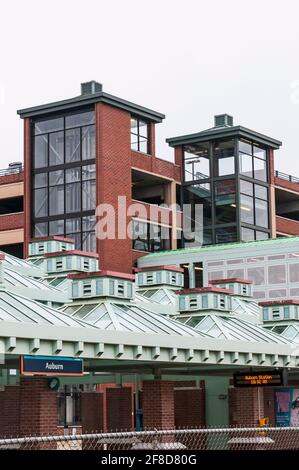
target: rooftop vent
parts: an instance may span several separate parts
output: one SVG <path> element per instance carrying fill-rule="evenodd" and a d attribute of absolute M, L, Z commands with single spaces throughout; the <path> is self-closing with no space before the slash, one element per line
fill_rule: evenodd
<path fill-rule="evenodd" d="M 218 115 L 214 116 L 214 126 L 217 127 L 229 127 L 233 126 L 233 117 L 227 114 L 220 114 L 222 115 Z"/>
<path fill-rule="evenodd" d="M 93 81 L 82 83 L 81 84 L 81 95 L 87 95 L 97 93 L 102 91 L 102 84 L 93 80 Z"/>

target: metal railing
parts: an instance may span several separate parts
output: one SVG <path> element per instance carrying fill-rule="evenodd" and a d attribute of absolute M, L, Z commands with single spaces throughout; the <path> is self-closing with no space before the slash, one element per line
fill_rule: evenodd
<path fill-rule="evenodd" d="M 21 173 L 22 172 L 24 171 L 24 166 L 22 165 L 17 165 L 4 169 L 0 169 L 0 176 L 4 176 Z"/>
<path fill-rule="evenodd" d="M 132 432 L 97 433 L 87 434 L 48 436 L 13 438 L 0 439 L 0 450 L 10 449 L 21 450 L 115 450 L 121 451 L 126 450 L 299 450 L 299 427 L 283 427 L 246 428 L 230 427 L 228 428 L 211 428 L 163 430 Z"/>
<path fill-rule="evenodd" d="M 275 170 L 275 177 L 277 177 L 288 181 L 291 182 L 299 184 L 299 178 L 288 174 L 286 174 L 282 172 Z"/>

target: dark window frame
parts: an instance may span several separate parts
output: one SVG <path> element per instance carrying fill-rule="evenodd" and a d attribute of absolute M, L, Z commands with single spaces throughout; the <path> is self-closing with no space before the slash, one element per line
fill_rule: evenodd
<path fill-rule="evenodd" d="M 131 150 L 137 152 L 142 153 L 146 155 L 152 155 L 151 148 L 150 122 L 144 119 L 134 115 L 131 115 L 131 122 L 133 120 L 137 122 L 137 131 L 135 132 L 132 131 L 132 127 L 130 127 L 130 139 L 132 138 L 132 135 L 136 137 L 137 141 L 137 149 L 133 148 L 132 147 L 132 142 L 130 141 L 130 144 Z M 140 132 L 140 122 L 146 124 L 147 134 L 147 136 L 142 135 Z M 147 150 L 145 153 L 141 148 L 141 142 L 142 140 L 146 140 L 147 144 L 146 143 Z"/>

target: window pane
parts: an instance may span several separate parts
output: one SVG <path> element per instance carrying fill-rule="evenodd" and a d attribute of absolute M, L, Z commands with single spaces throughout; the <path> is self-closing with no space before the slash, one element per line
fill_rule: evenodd
<path fill-rule="evenodd" d="M 139 151 L 144 153 L 148 153 L 148 141 L 141 137 L 140 136 L 139 145 Z"/>
<path fill-rule="evenodd" d="M 248 268 L 248 279 L 252 281 L 253 281 L 254 285 L 264 285 L 265 283 L 265 268 L 263 267 L 256 267 L 252 268 Z"/>
<path fill-rule="evenodd" d="M 52 186 L 53 186 L 65 183 L 64 182 L 64 172 L 63 170 L 59 170 L 57 171 L 49 172 L 49 185 Z"/>
<path fill-rule="evenodd" d="M 254 230 L 248 228 L 242 227 L 241 230 L 242 237 L 242 241 L 253 241 L 255 239 L 255 235 Z"/>
<path fill-rule="evenodd" d="M 202 205 L 203 217 L 203 226 L 212 225 L 212 220 L 211 191 L 211 187 L 210 183 L 201 184 L 186 186 L 183 189 L 183 196 L 184 204 L 190 204 L 190 208 L 189 212 L 192 220 L 194 222 L 196 218 L 196 205 Z M 195 223 L 191 224 L 192 231 L 195 227 Z"/>
<path fill-rule="evenodd" d="M 82 235 L 82 249 L 86 251 L 92 252 L 96 252 L 96 237 L 95 232 L 83 232 Z"/>
<path fill-rule="evenodd" d="M 53 119 L 35 122 L 35 134 L 39 134 L 56 131 L 63 129 L 63 118 L 57 118 Z"/>
<path fill-rule="evenodd" d="M 81 230 L 81 219 L 79 218 L 73 218 L 69 219 L 66 219 L 66 225 L 65 230 L 67 234 L 72 233 L 80 232 Z"/>
<path fill-rule="evenodd" d="M 61 185 L 60 186 L 56 186 L 52 187 L 49 188 L 49 216 L 54 215 L 63 214 L 64 212 L 64 187 L 65 186 Z"/>
<path fill-rule="evenodd" d="M 249 154 L 247 155 L 252 155 L 252 145 L 251 143 L 246 141 L 240 140 L 239 143 L 239 152 Z"/>
<path fill-rule="evenodd" d="M 256 240 L 264 240 L 269 238 L 269 234 L 265 232 L 260 231 L 256 231 Z"/>
<path fill-rule="evenodd" d="M 95 123 L 95 115 L 94 111 L 88 111 L 90 112 L 79 113 L 72 115 L 66 116 L 65 127 L 68 128 L 76 127 L 80 126 L 84 126 Z"/>
<path fill-rule="evenodd" d="M 148 125 L 147 123 L 143 121 L 139 121 L 139 135 L 146 138 L 147 140 L 148 136 Z"/>
<path fill-rule="evenodd" d="M 95 227 L 96 221 L 96 217 L 94 216 L 85 216 L 87 217 L 82 217 L 82 230 L 85 231 L 89 231 L 94 229 Z"/>
<path fill-rule="evenodd" d="M 236 229 L 236 227 L 228 227 L 226 228 L 220 228 L 216 230 L 216 243 L 224 243 L 235 242 L 237 238 Z"/>
<path fill-rule="evenodd" d="M 86 180 L 95 179 L 96 175 L 96 165 L 94 164 L 90 165 L 87 165 L 82 167 L 82 180 Z"/>
<path fill-rule="evenodd" d="M 290 278 L 290 282 L 299 282 L 299 265 L 298 263 L 294 263 L 289 265 Z"/>
<path fill-rule="evenodd" d="M 131 118 L 131 133 L 133 133 L 137 135 L 138 135 L 138 123 L 137 119 L 133 118 Z"/>
<path fill-rule="evenodd" d="M 268 199 L 268 191 L 266 187 L 259 185 L 256 184 L 255 187 L 255 197 L 258 198 L 266 200 Z"/>
<path fill-rule="evenodd" d="M 256 199 L 255 202 L 255 224 L 262 227 L 268 228 L 268 205 L 267 201 L 259 200 L 261 199 Z"/>
<path fill-rule="evenodd" d="M 73 168 L 70 168 L 65 170 L 65 173 L 66 183 L 70 183 L 78 181 L 82 180 L 81 179 L 81 167 L 77 167 Z"/>
<path fill-rule="evenodd" d="M 235 180 L 223 180 L 215 183 L 215 203 L 216 219 L 216 223 L 227 223 L 232 222 L 236 220 L 236 212 L 235 189 Z"/>
<path fill-rule="evenodd" d="M 34 213 L 35 217 L 44 217 L 48 215 L 48 203 L 47 192 L 47 188 L 42 188 L 44 189 L 38 189 L 34 190 Z"/>
<path fill-rule="evenodd" d="M 252 196 L 253 196 L 253 184 L 251 183 L 241 179 L 240 182 L 240 192 L 247 195 Z"/>
<path fill-rule="evenodd" d="M 265 160 L 266 158 L 266 150 L 256 145 L 254 145 L 253 148 L 253 152 L 254 156 Z"/>
<path fill-rule="evenodd" d="M 241 153 L 239 159 L 240 169 L 240 173 L 246 176 L 251 178 L 253 177 L 253 173 L 252 158 L 251 156 L 244 154 Z"/>
<path fill-rule="evenodd" d="M 203 232 L 203 245 L 209 245 L 213 243 L 213 235 L 212 230 L 208 229 L 204 229 Z"/>
<path fill-rule="evenodd" d="M 65 142 L 66 150 L 65 148 L 66 154 L 66 161 L 67 163 L 77 161 L 81 160 L 80 159 L 80 129 L 79 128 L 66 131 L 65 136 L 66 141 Z"/>
<path fill-rule="evenodd" d="M 66 235 L 68 236 L 67 237 L 74 240 L 75 244 L 75 249 L 82 249 L 81 240 L 81 233 L 71 233 Z"/>
<path fill-rule="evenodd" d="M 48 235 L 48 224 L 47 222 L 44 222 L 40 223 L 36 223 L 34 227 L 34 237 L 43 237 Z"/>
<path fill-rule="evenodd" d="M 39 174 L 35 174 L 34 179 L 34 188 L 37 188 L 46 187 L 48 183 L 46 182 L 48 181 L 47 177 L 47 173 L 37 173 Z"/>
<path fill-rule="evenodd" d="M 214 145 L 214 157 L 216 160 L 216 176 L 221 176 L 233 174 L 235 173 L 235 160 L 234 153 L 235 155 L 234 143 L 233 139 L 228 141 L 219 142 Z"/>
<path fill-rule="evenodd" d="M 70 184 L 66 184 L 66 211 L 67 213 L 72 212 L 80 212 L 81 210 L 81 198 L 80 183 L 74 183 Z"/>
<path fill-rule="evenodd" d="M 64 132 L 58 132 L 50 134 L 49 139 L 49 165 L 52 166 L 56 165 L 60 165 L 64 163 Z"/>
<path fill-rule="evenodd" d="M 58 220 L 52 221 L 49 222 L 49 235 L 64 235 L 64 220 L 62 219 Z"/>
<path fill-rule="evenodd" d="M 240 195 L 240 203 L 241 221 L 250 224 L 254 224 L 254 217 L 253 202 L 253 198 L 249 196 L 244 195 Z"/>
<path fill-rule="evenodd" d="M 285 283 L 286 281 L 286 266 L 284 265 L 274 265 L 268 267 L 268 283 L 271 284 L 278 284 Z"/>
<path fill-rule="evenodd" d="M 96 205 L 95 188 L 95 180 L 91 180 L 82 183 L 82 210 L 88 210 L 95 209 Z"/>
<path fill-rule="evenodd" d="M 95 126 L 90 126 L 88 127 L 83 127 L 82 130 L 82 159 L 90 159 L 95 158 Z"/>
<path fill-rule="evenodd" d="M 204 179 L 210 177 L 210 162 L 209 147 L 209 143 L 205 143 L 199 144 L 185 146 L 184 158 L 185 162 L 185 181 L 190 181 Z"/>
<path fill-rule="evenodd" d="M 39 137 L 35 137 L 34 152 L 34 167 L 36 168 L 40 168 L 48 166 L 48 137 L 46 136 L 37 136 Z"/>
<path fill-rule="evenodd" d="M 267 181 L 267 168 L 266 161 L 256 158 L 254 158 L 254 178 L 263 181 Z"/>

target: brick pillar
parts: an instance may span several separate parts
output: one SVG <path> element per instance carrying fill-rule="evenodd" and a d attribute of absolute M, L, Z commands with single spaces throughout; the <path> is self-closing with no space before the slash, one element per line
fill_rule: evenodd
<path fill-rule="evenodd" d="M 229 411 L 230 425 L 254 426 L 258 425 L 258 419 L 264 416 L 264 404 L 263 389 L 255 388 L 229 388 Z"/>
<path fill-rule="evenodd" d="M 205 390 L 197 388 L 190 389 L 182 388 L 178 388 L 174 390 L 175 416 L 175 428 L 185 428 L 190 427 L 192 428 L 205 426 Z"/>
<path fill-rule="evenodd" d="M 133 430 L 134 425 L 133 418 L 133 395 L 131 387 L 118 387 L 116 388 L 107 388 L 106 391 L 107 420 L 107 431 L 116 431 L 118 430 L 129 431 Z"/>
<path fill-rule="evenodd" d="M 19 404 L 20 386 L 6 386 L 4 390 L 0 392 L 0 438 L 11 437 L 15 437 L 19 435 Z"/>
<path fill-rule="evenodd" d="M 103 393 L 99 392 L 83 392 L 81 395 L 81 405 L 82 427 L 82 433 L 100 432 L 104 430 L 103 415 Z"/>
<path fill-rule="evenodd" d="M 174 383 L 171 381 L 154 380 L 152 381 L 143 381 L 143 392 L 142 396 L 143 408 L 143 423 L 144 429 L 175 429 L 174 396 Z"/>

